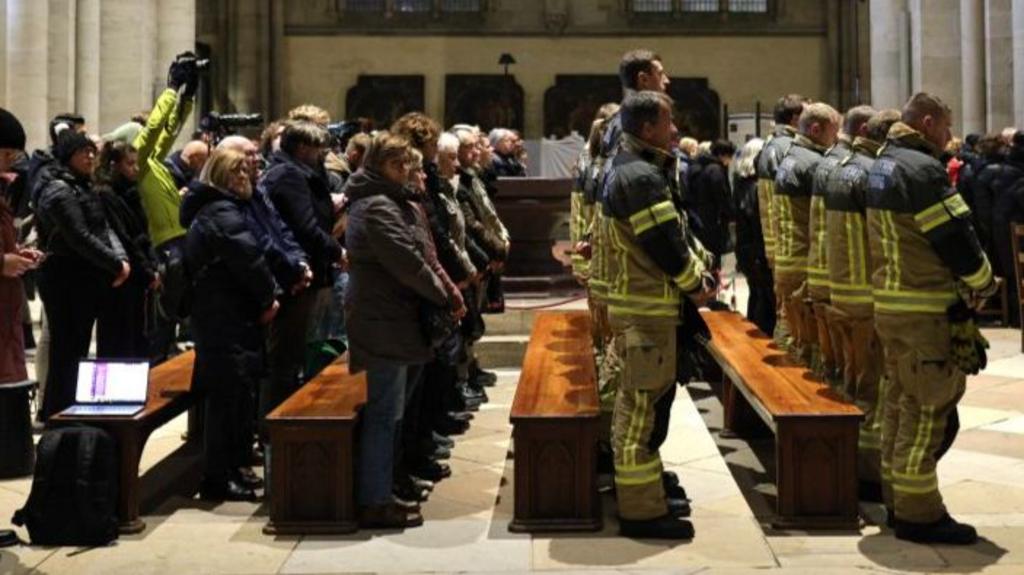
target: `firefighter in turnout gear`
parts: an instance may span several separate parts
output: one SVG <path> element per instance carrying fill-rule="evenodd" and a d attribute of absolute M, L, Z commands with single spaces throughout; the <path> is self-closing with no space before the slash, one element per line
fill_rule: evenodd
<path fill-rule="evenodd" d="M 691 235 L 681 207 L 676 160 L 672 150 L 678 134 L 672 120 L 672 101 L 668 96 L 651 90 L 628 95 L 619 111 L 623 133 L 619 151 L 610 162 L 602 201 L 611 252 L 605 264 L 608 287 L 605 295 L 616 348 L 624 365 L 615 404 L 612 435 L 615 461 L 615 474 L 621 533 L 631 537 L 685 539 L 693 537 L 692 524 L 680 518 L 679 501 L 666 499 L 662 476 L 663 468 L 658 451 L 650 446 L 657 401 L 676 384 L 676 329 L 680 319 L 680 297 L 689 296 L 701 304 L 714 295 L 716 285 L 704 262 L 709 257 Z"/>
<path fill-rule="evenodd" d="M 902 111 L 902 121 L 894 124 L 868 176 L 867 208 L 876 328 L 884 349 L 887 383 L 885 387 L 881 458 L 884 499 L 893 517 L 896 538 L 919 542 L 969 544 L 977 540 L 974 528 L 950 518 L 939 491 L 936 467 L 938 458 L 953 439 L 947 424 L 965 390 L 966 375 L 952 359 L 950 309 L 961 303 L 962 292 L 975 308 L 998 290 L 998 283 L 970 222 L 970 210 L 962 198 L 950 185 L 945 168 L 939 158 L 950 137 L 951 111 L 939 98 L 921 92 L 910 99 Z"/>
<path fill-rule="evenodd" d="M 816 339 L 820 353 L 816 367 L 817 374 L 834 388 L 838 387 L 839 380 L 838 371 L 843 363 L 842 348 L 835 343 L 828 316 L 830 296 L 829 264 L 827 246 L 827 220 L 825 204 L 826 185 L 830 176 L 852 153 L 852 138 L 875 111 L 869 106 L 859 106 L 848 110 L 843 125 L 843 129 L 836 142 L 825 154 L 814 173 L 809 224 L 810 229 L 808 259 L 808 294 L 811 300 L 816 329 Z"/>
<path fill-rule="evenodd" d="M 799 120 L 799 132 L 777 170 L 773 202 L 775 215 L 778 220 L 775 269 L 776 292 L 782 300 L 782 306 L 794 341 L 790 351 L 793 356 L 811 366 L 817 354 L 817 326 L 807 286 L 811 201 L 815 173 L 827 150 L 834 144 L 839 129 L 838 114 L 831 106 L 821 103 L 807 105 Z"/>
<path fill-rule="evenodd" d="M 756 161 L 759 213 L 764 241 L 766 258 L 773 276 L 775 271 L 776 236 L 778 232 L 778 220 L 774 205 L 775 178 L 778 166 L 787 154 L 795 136 L 797 123 L 805 105 L 806 99 L 800 95 L 792 94 L 780 98 L 775 107 L 774 114 L 775 130 L 766 142 Z M 785 310 L 781 308 L 782 298 L 775 292 L 776 325 L 774 338 L 780 346 L 787 347 L 790 335 L 787 324 L 784 320 Z"/>
<path fill-rule="evenodd" d="M 860 499 L 881 502 L 881 478 L 880 461 L 882 409 L 879 388 L 883 363 L 882 348 L 875 331 L 866 207 L 868 174 L 891 125 L 901 118 L 897 110 L 886 110 L 874 114 L 867 122 L 858 125 L 847 123 L 848 133 L 854 135 L 851 152 L 829 176 L 825 185 L 826 235 L 831 301 L 829 312 L 829 324 L 842 361 L 840 389 L 866 414 L 859 428 L 857 465 Z"/>

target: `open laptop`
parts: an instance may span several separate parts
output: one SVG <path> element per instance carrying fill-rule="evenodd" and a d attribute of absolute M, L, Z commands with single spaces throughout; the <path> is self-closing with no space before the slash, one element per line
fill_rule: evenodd
<path fill-rule="evenodd" d="M 144 408 L 148 394 L 149 372 L 149 362 L 143 359 L 92 359 L 80 361 L 76 389 L 76 404 L 64 411 L 63 415 L 83 416 L 132 417 Z"/>

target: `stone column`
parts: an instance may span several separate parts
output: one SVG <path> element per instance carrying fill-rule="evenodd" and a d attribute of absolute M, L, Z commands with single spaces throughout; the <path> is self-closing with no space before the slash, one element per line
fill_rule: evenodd
<path fill-rule="evenodd" d="M 76 46 L 76 20 L 77 4 L 75 0 L 50 0 L 48 40 L 49 44 L 48 63 L 48 113 L 51 117 L 64 112 L 76 111 L 75 90 Z"/>
<path fill-rule="evenodd" d="M 985 0 L 986 29 L 985 34 L 986 48 L 985 52 L 986 62 L 986 98 L 987 122 L 984 131 L 993 132 L 1014 124 L 1013 106 L 1014 84 L 1014 66 L 1012 6 L 1012 0 Z"/>
<path fill-rule="evenodd" d="M 7 35 L 6 54 L 7 76 L 5 105 L 22 123 L 26 131 L 28 149 L 47 145 L 48 112 L 47 108 L 48 80 L 47 62 L 48 56 L 48 39 L 49 3 L 44 0 L 7 0 Z"/>
<path fill-rule="evenodd" d="M 153 62 L 156 50 L 155 0 L 138 0 L 131 2 L 123 2 L 116 0 L 101 0 L 99 89 L 101 105 L 99 112 L 99 129 L 109 131 L 128 121 L 133 114 L 150 108 L 153 103 L 152 92 Z"/>
<path fill-rule="evenodd" d="M 161 92 L 166 88 L 167 70 L 176 55 L 183 51 L 196 51 L 196 0 L 157 0 L 156 8 L 158 27 L 156 31 L 158 39 L 154 60 L 151 69 L 150 98 L 153 103 Z M 177 144 L 182 146 L 190 138 L 197 120 L 194 113 L 180 133 Z"/>
<path fill-rule="evenodd" d="M 76 39 L 75 94 L 77 112 L 84 116 L 88 124 L 98 125 L 100 120 L 101 18 L 101 0 L 77 0 Z"/>
<path fill-rule="evenodd" d="M 986 128 L 985 35 L 984 3 L 977 0 L 960 0 L 960 29 L 962 118 L 963 134 L 975 132 L 983 132 Z"/>
<path fill-rule="evenodd" d="M 963 133 L 962 127 L 964 118 L 962 104 L 961 79 L 960 2 L 956 0 L 910 0 L 912 92 L 925 91 L 938 96 L 949 105 L 953 112 L 953 133 Z"/>
<path fill-rule="evenodd" d="M 870 37 L 871 103 L 878 108 L 900 106 L 905 100 L 909 91 L 909 84 L 906 65 L 907 25 L 907 9 L 906 0 L 870 0 Z"/>
<path fill-rule="evenodd" d="M 1014 126 L 1024 126 L 1024 0 L 1012 0 L 1012 19 L 1013 75 Z"/>

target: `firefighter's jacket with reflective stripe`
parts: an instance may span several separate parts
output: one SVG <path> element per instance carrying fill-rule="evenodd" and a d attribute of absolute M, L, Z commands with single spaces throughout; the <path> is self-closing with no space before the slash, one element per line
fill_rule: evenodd
<path fill-rule="evenodd" d="M 585 148 L 581 153 L 577 162 L 574 185 L 570 197 L 570 240 L 573 247 L 579 242 L 590 241 L 591 231 L 595 208 L 593 189 L 596 185 L 592 172 L 593 163 L 588 152 Z M 571 257 L 573 271 L 577 276 L 588 277 L 590 272 L 590 260 L 574 252 Z"/>
<path fill-rule="evenodd" d="M 610 316 L 679 317 L 680 293 L 699 292 L 710 278 L 706 271 L 710 256 L 691 235 L 682 207 L 682 200 L 678 189 L 676 157 L 652 147 L 625 133 L 619 152 L 610 160 L 602 193 L 605 240 L 610 247 L 604 264 L 607 283 L 606 300 Z"/>
<path fill-rule="evenodd" d="M 777 126 L 766 142 L 756 161 L 756 167 L 758 180 L 757 187 L 760 220 L 764 239 L 766 255 L 770 262 L 774 262 L 775 254 L 776 236 L 778 232 L 777 217 L 774 206 L 774 198 L 775 178 L 778 166 L 788 152 L 796 133 L 794 129 L 788 125 Z"/>
<path fill-rule="evenodd" d="M 775 216 L 778 220 L 778 233 L 776 237 L 776 270 L 780 273 L 791 273 L 806 274 L 808 261 L 810 212 L 814 175 L 826 149 L 817 145 L 804 135 L 797 135 L 788 153 L 779 166 L 776 173 L 774 203 Z"/>
<path fill-rule="evenodd" d="M 948 307 L 959 298 L 956 281 L 960 280 L 972 290 L 984 290 L 993 280 L 991 266 L 980 245 L 970 219 L 970 210 L 962 198 L 950 184 L 943 164 L 937 158 L 940 152 L 918 132 L 906 124 L 896 123 L 891 129 L 887 140 L 869 173 L 867 200 L 874 303 L 876 313 L 904 313 L 945 314 Z"/>
<path fill-rule="evenodd" d="M 869 316 L 874 312 L 870 271 L 870 256 L 866 216 L 866 201 L 868 174 L 874 162 L 880 144 L 864 138 L 857 138 L 853 144 L 853 153 L 845 158 L 826 180 L 824 201 L 827 221 L 826 236 L 831 305 L 858 317 Z"/>
<path fill-rule="evenodd" d="M 815 170 L 812 188 L 811 208 L 809 221 L 808 278 L 808 294 L 817 301 L 827 301 L 830 295 L 829 284 L 829 267 L 827 237 L 827 221 L 825 201 L 826 186 L 830 175 L 853 153 L 851 141 L 844 136 L 827 151 Z"/>

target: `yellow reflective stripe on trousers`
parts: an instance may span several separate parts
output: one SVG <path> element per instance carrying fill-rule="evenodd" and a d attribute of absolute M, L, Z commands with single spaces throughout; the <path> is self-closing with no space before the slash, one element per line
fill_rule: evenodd
<path fill-rule="evenodd" d="M 916 476 L 918 474 L 926 452 L 931 442 L 934 418 L 934 406 L 925 405 L 920 408 L 918 427 L 916 435 L 907 462 L 907 472 Z"/>
<path fill-rule="evenodd" d="M 938 490 L 938 482 L 936 473 L 932 472 L 923 474 L 903 473 L 894 470 L 891 473 L 891 481 L 893 489 L 902 493 L 911 494 L 927 494 L 932 493 Z"/>
<path fill-rule="evenodd" d="M 914 312 L 931 313 L 945 313 L 949 306 L 956 302 L 958 295 L 954 292 L 930 292 L 907 290 L 873 290 L 875 310 L 910 313 Z"/>
<path fill-rule="evenodd" d="M 834 282 L 830 282 L 831 300 L 837 303 L 864 304 L 871 304 L 874 300 L 871 285 L 863 284 L 845 284 Z"/>
<path fill-rule="evenodd" d="M 624 467 L 636 466 L 636 452 L 639 447 L 639 439 L 646 422 L 646 413 L 648 405 L 648 401 L 643 391 L 639 390 L 634 390 L 634 403 L 629 425 L 625 441 L 623 459 Z"/>
<path fill-rule="evenodd" d="M 979 290 L 987 286 L 992 280 L 992 269 L 989 261 L 986 256 L 983 260 L 982 264 L 976 272 L 968 276 L 962 278 L 967 285 L 976 290 Z"/>

